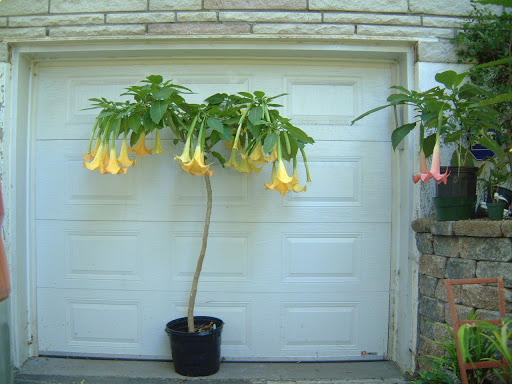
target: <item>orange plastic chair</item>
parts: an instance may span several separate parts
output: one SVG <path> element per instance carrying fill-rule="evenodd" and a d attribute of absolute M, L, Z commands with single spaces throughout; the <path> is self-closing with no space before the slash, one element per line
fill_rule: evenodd
<path fill-rule="evenodd" d="M 458 338 L 458 331 L 462 324 L 473 324 L 481 322 L 486 322 L 497 325 L 501 324 L 501 319 L 491 319 L 487 320 L 483 319 L 473 320 L 459 320 L 457 314 L 452 287 L 454 285 L 479 284 L 497 283 L 498 287 L 499 304 L 500 318 L 506 318 L 506 311 L 503 278 L 501 277 L 496 278 L 483 278 L 461 279 L 446 279 L 445 284 L 455 339 L 458 361 L 462 384 L 468 384 L 468 380 L 467 371 L 470 370 L 492 368 L 497 368 L 502 366 L 505 364 L 504 360 L 500 361 L 490 361 L 470 362 L 466 363 L 463 361 Z"/>

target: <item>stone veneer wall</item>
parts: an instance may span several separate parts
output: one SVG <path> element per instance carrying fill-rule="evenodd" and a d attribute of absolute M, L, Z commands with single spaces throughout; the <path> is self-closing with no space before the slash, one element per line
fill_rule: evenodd
<path fill-rule="evenodd" d="M 94 40 L 107 37 L 111 39 L 152 39 L 179 35 L 198 36 L 224 36 L 280 38 L 285 37 L 325 37 L 366 41 L 377 40 L 418 41 L 417 60 L 425 62 L 457 62 L 455 51 L 450 42 L 464 18 L 473 9 L 469 0 L 382 0 L 376 1 L 338 0 L 84 0 L 0 0 L 0 61 L 9 61 L 8 42 L 33 41 L 48 41 L 82 39 Z M 504 8 L 492 6 L 497 12 Z"/>
<path fill-rule="evenodd" d="M 512 310 L 512 220 L 497 221 L 477 220 L 439 222 L 433 219 L 418 219 L 411 224 L 416 234 L 417 249 L 421 252 L 419 271 L 419 299 L 418 322 L 419 326 L 418 345 L 418 355 L 441 355 L 443 351 L 434 341 L 443 341 L 448 332 L 441 326 L 451 323 L 444 282 L 445 279 L 496 277 L 500 276 L 504 277 L 505 295 L 507 303 L 507 314 Z M 453 288 L 459 318 L 466 318 L 471 311 L 475 310 L 479 318 L 499 318 L 497 293 L 497 289 L 489 285 L 466 285 Z M 419 369 L 425 368 L 423 363 L 419 360 Z"/>

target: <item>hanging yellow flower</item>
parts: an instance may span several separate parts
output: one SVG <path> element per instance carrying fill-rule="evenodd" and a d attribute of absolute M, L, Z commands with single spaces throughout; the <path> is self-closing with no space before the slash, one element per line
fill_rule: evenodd
<path fill-rule="evenodd" d="M 116 155 L 115 145 L 112 145 L 112 147 L 110 150 L 109 162 L 107 166 L 104 170 L 106 171 L 105 173 L 117 174 L 124 173 L 124 175 L 127 171 L 127 168 L 123 168 L 119 166 L 119 162 Z"/>
<path fill-rule="evenodd" d="M 104 166 L 104 158 L 105 144 L 101 143 L 98 148 L 95 155 L 93 161 L 89 162 L 84 161 L 84 167 L 85 167 L 91 170 L 100 170 L 105 167 Z"/>
<path fill-rule="evenodd" d="M 191 160 L 190 154 L 191 146 L 191 141 L 190 137 L 188 137 L 186 142 L 182 153 L 181 156 L 174 156 L 175 158 L 178 162 L 181 167 L 185 164 L 190 162 Z"/>
<path fill-rule="evenodd" d="M 84 160 L 89 162 L 90 161 L 95 157 L 100 145 L 100 140 L 99 136 L 96 140 L 95 145 L 93 151 L 89 154 L 83 155 Z"/>
<path fill-rule="evenodd" d="M 209 170 L 210 164 L 206 165 L 204 161 L 204 153 L 199 145 L 197 145 L 192 160 L 186 163 L 181 163 L 182 169 L 190 174 L 195 175 L 206 175 L 210 176 L 213 175 L 214 171 Z"/>
<path fill-rule="evenodd" d="M 237 151 L 232 149 L 230 157 L 228 161 L 224 163 L 224 167 L 226 167 L 236 169 L 239 167 L 239 164 L 236 159 Z"/>
<path fill-rule="evenodd" d="M 265 165 L 267 161 L 265 159 L 263 148 L 261 144 L 261 142 L 259 142 L 249 157 L 249 160 L 254 164 L 261 165 Z"/>
<path fill-rule="evenodd" d="M 125 167 L 127 168 L 131 166 L 135 166 L 136 164 L 137 159 L 131 160 L 130 159 L 128 153 L 128 147 L 127 142 L 126 135 L 125 135 L 123 140 L 119 158 L 118 159 L 119 163 Z"/>
<path fill-rule="evenodd" d="M 291 180 L 292 186 L 292 190 L 297 193 L 303 192 L 307 190 L 307 185 L 304 185 L 302 188 L 300 185 L 298 177 L 297 172 L 295 169 L 292 176 L 292 182 Z"/>
<path fill-rule="evenodd" d="M 138 141 L 134 147 L 129 149 L 130 152 L 134 152 L 141 157 L 152 154 L 152 150 L 147 149 L 145 145 L 145 132 L 143 131 L 140 136 Z"/>
<path fill-rule="evenodd" d="M 273 163 L 277 161 L 278 159 L 278 154 L 276 146 L 274 146 L 271 151 L 269 156 L 264 158 L 265 161 L 270 163 L 271 162 Z"/>
<path fill-rule="evenodd" d="M 282 196 L 285 196 L 287 192 L 291 191 L 293 189 L 292 178 L 287 173 L 287 171 L 283 161 L 279 159 L 278 163 L 277 172 L 275 172 L 275 162 L 273 168 L 273 175 L 270 183 L 265 183 L 265 189 L 271 189 L 280 192 Z"/>

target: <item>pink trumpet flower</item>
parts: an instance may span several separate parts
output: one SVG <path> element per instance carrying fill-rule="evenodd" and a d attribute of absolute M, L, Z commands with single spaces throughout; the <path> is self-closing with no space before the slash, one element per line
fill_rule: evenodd
<path fill-rule="evenodd" d="M 417 173 L 413 174 L 413 182 L 416 183 L 420 181 L 420 179 L 423 183 L 427 183 L 432 177 L 432 175 L 428 170 L 425 154 L 424 153 L 422 148 L 419 155 L 420 159 L 420 170 L 419 174 Z"/>
<path fill-rule="evenodd" d="M 429 172 L 432 176 L 436 182 L 436 184 L 440 184 L 442 182 L 446 185 L 449 174 L 448 168 L 444 174 L 440 174 L 440 159 L 441 155 L 440 150 L 440 142 L 439 135 L 437 135 L 436 142 L 433 151 L 431 168 Z"/>

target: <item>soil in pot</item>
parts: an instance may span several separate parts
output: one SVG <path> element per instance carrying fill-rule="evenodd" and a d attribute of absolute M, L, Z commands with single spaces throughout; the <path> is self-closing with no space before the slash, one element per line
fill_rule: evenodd
<path fill-rule="evenodd" d="M 207 376 L 218 372 L 220 365 L 221 337 L 224 322 L 218 318 L 203 316 L 196 316 L 194 319 L 195 325 L 199 330 L 198 332 L 188 333 L 187 317 L 177 319 L 168 323 L 165 330 L 169 337 L 171 346 L 172 356 L 175 371 L 179 374 L 185 376 Z"/>

